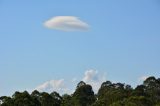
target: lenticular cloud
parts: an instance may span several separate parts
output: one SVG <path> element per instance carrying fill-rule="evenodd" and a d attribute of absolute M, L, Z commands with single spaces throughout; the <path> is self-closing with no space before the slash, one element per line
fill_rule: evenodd
<path fill-rule="evenodd" d="M 54 17 L 46 21 L 44 24 L 47 28 L 52 29 L 64 31 L 85 31 L 89 29 L 89 25 L 86 23 L 82 21 L 78 18 L 73 16 L 58 16 Z"/>

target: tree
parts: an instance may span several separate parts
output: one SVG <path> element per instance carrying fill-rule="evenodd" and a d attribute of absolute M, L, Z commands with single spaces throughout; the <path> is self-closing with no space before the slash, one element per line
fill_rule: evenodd
<path fill-rule="evenodd" d="M 154 103 L 155 104 L 160 101 L 160 79 L 158 78 L 157 80 L 155 77 L 151 76 L 152 77 L 148 77 L 143 83 L 143 84 L 146 88 L 146 90 L 147 94 L 151 97 L 150 98 Z"/>
<path fill-rule="evenodd" d="M 0 106 L 12 106 L 13 105 L 13 101 L 11 97 L 3 96 L 1 97 L 0 98 Z"/>
<path fill-rule="evenodd" d="M 40 100 L 41 106 L 56 106 L 54 105 L 54 101 L 52 97 L 52 96 L 45 92 L 42 92 L 41 95 Z"/>
<path fill-rule="evenodd" d="M 133 97 L 129 97 L 129 98 L 125 100 L 125 106 L 153 106 L 151 100 L 150 99 L 143 96 L 131 96 Z"/>
<path fill-rule="evenodd" d="M 73 99 L 72 97 L 73 103 L 73 105 L 76 106 L 88 106 L 92 104 L 93 102 L 94 104 L 95 98 L 94 93 L 91 86 L 87 84 L 85 84 L 82 80 L 77 86 L 76 90 L 73 94 Z"/>
<path fill-rule="evenodd" d="M 107 82 L 102 83 L 101 87 L 98 92 L 98 98 L 97 102 L 96 100 L 97 104 L 101 104 L 99 102 L 103 103 L 105 106 L 114 105 L 112 104 L 118 101 L 122 101 L 129 96 L 130 96 L 130 94 L 132 90 L 132 88 L 128 85 L 126 85 L 122 83 L 112 83 L 109 81 L 105 81 Z"/>
<path fill-rule="evenodd" d="M 53 92 L 49 95 L 51 95 L 53 99 L 53 105 L 56 106 L 60 106 L 62 99 L 62 98 L 57 92 Z"/>
<path fill-rule="evenodd" d="M 66 94 L 65 93 L 62 97 L 62 99 L 61 106 L 72 106 L 73 102 L 72 104 L 72 97 L 70 95 Z"/>
<path fill-rule="evenodd" d="M 124 106 L 124 102 L 122 101 L 118 101 L 113 103 L 109 106 Z M 132 106 L 133 106 L 133 105 L 132 104 Z"/>
<path fill-rule="evenodd" d="M 146 87 L 143 85 L 138 85 L 132 93 L 132 96 L 147 96 L 146 91 Z"/>
<path fill-rule="evenodd" d="M 77 89 L 81 87 L 81 86 L 85 86 L 87 84 L 85 82 L 81 81 L 77 84 Z"/>
<path fill-rule="evenodd" d="M 37 106 L 35 103 L 35 102 L 27 91 L 25 91 L 21 93 L 19 92 L 15 92 L 15 94 L 13 94 L 12 98 L 14 102 L 14 106 Z"/>
<path fill-rule="evenodd" d="M 0 106 L 160 106 L 160 78 L 156 78 L 152 76 L 144 80 L 143 84 L 139 85 L 133 89 L 130 85 L 126 85 L 123 83 L 113 83 L 110 81 L 103 82 L 97 94 L 94 94 L 93 90 L 91 85 L 89 85 L 82 81 L 78 83 L 76 89 L 74 93 L 70 95 L 66 94 L 61 97 L 57 92 L 48 93 L 46 92 L 40 92 L 36 90 L 29 94 L 27 91 L 21 92 L 16 91 L 11 97 L 5 96 L 1 96 L 0 99 Z"/>
<path fill-rule="evenodd" d="M 36 90 L 34 90 L 31 94 L 32 99 L 33 99 L 35 104 L 37 105 L 35 106 L 41 106 L 40 99 L 41 95 L 40 97 L 40 92 Z"/>

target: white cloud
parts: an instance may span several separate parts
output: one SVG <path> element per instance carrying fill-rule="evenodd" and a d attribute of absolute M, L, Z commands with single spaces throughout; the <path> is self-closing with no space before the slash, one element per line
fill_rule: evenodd
<path fill-rule="evenodd" d="M 82 21 L 78 18 L 73 16 L 57 16 L 55 17 L 54 17 L 48 20 L 44 23 L 45 26 L 50 29 L 54 29 L 64 31 L 85 31 L 89 29 L 89 25 L 86 23 Z"/>
<path fill-rule="evenodd" d="M 96 77 L 97 71 L 93 70 L 87 70 L 84 74 L 83 82 L 84 81 L 85 82 L 89 82 L 94 80 L 95 78 L 96 80 L 97 75 Z"/>
<path fill-rule="evenodd" d="M 103 82 L 106 81 L 106 77 L 105 74 L 99 74 L 98 71 L 94 70 L 90 69 L 92 70 L 87 70 L 84 75 L 83 80 L 85 82 L 88 84 L 92 85 L 94 91 L 97 92 Z"/>
<path fill-rule="evenodd" d="M 37 90 L 41 92 L 45 92 L 43 91 L 47 92 L 51 92 L 55 91 L 60 92 L 67 92 L 68 89 L 66 87 L 64 81 L 64 79 L 59 79 L 61 80 L 53 80 L 47 81 L 44 83 L 35 88 Z"/>
<path fill-rule="evenodd" d="M 63 79 L 55 80 L 51 80 L 47 81 L 40 85 L 35 88 L 35 90 L 37 90 L 41 92 L 51 92 L 56 91 L 61 94 L 66 94 L 64 93 L 72 94 L 75 90 L 75 88 L 79 81 L 83 80 L 85 83 L 90 84 L 93 88 L 93 89 L 96 94 L 98 90 L 103 82 L 106 81 L 106 77 L 105 74 L 101 73 L 103 74 L 98 73 L 98 71 L 94 70 L 90 69 L 92 70 L 89 70 L 85 71 L 83 78 L 80 80 L 75 77 L 73 78 L 69 81 Z"/>

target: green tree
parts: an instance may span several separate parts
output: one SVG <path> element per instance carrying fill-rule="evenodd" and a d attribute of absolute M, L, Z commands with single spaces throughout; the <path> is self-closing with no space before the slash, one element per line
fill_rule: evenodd
<path fill-rule="evenodd" d="M 150 97 L 151 101 L 155 104 L 160 101 L 160 79 L 156 79 L 156 78 L 152 76 L 150 77 L 149 77 L 145 80 L 143 84 L 146 88 L 146 91 L 147 93 Z"/>
<path fill-rule="evenodd" d="M 122 101 L 118 101 L 116 102 L 115 102 L 108 106 L 124 106 L 124 102 Z"/>
<path fill-rule="evenodd" d="M 62 97 L 62 99 L 61 106 L 72 106 L 73 102 L 72 104 L 72 97 L 70 95 L 66 94 L 65 93 Z"/>
<path fill-rule="evenodd" d="M 53 100 L 53 105 L 56 106 L 60 106 L 62 101 L 62 97 L 56 92 L 52 92 L 50 95 L 52 96 Z"/>
<path fill-rule="evenodd" d="M 95 98 L 94 93 L 91 86 L 87 84 L 86 84 L 82 81 L 79 83 L 78 84 L 76 90 L 73 94 L 72 101 L 73 101 L 73 105 L 76 106 L 90 106 L 93 102 L 94 104 Z"/>
<path fill-rule="evenodd" d="M 150 77 L 149 77 L 144 81 L 142 85 L 138 85 L 134 90 L 130 85 L 126 85 L 122 83 L 113 83 L 109 81 L 103 82 L 97 94 L 94 94 L 93 89 L 92 91 L 92 86 L 87 84 L 83 81 L 79 82 L 74 93 L 70 95 L 66 94 L 61 97 L 57 92 L 48 93 L 46 92 L 40 92 L 36 90 L 34 91 L 30 94 L 26 91 L 22 92 L 15 92 L 11 97 L 5 96 L 0 97 L 0 106 L 160 106 L 160 78 L 156 78 L 152 76 Z"/>
<path fill-rule="evenodd" d="M 109 81 L 107 81 L 103 83 L 102 84 L 98 92 L 98 98 L 97 102 L 96 100 L 97 104 L 101 104 L 99 102 L 103 103 L 105 106 L 108 106 L 112 104 L 112 105 L 116 105 L 112 103 L 114 103 L 118 101 L 122 101 L 126 98 L 130 96 L 132 89 L 130 85 L 126 85 L 121 83 L 112 83 Z"/>
<path fill-rule="evenodd" d="M 150 99 L 143 96 L 133 96 L 131 97 L 127 99 L 126 98 L 125 105 L 126 106 L 153 106 L 151 100 Z"/>
<path fill-rule="evenodd" d="M 19 92 L 15 92 L 15 94 L 13 94 L 12 98 L 14 102 L 14 106 L 37 106 L 35 103 L 35 102 L 27 91 L 25 91 L 21 93 Z"/>
<path fill-rule="evenodd" d="M 0 98 L 0 106 L 13 106 L 13 101 L 11 97 L 3 96 L 1 97 Z"/>
<path fill-rule="evenodd" d="M 40 99 L 41 96 L 39 91 L 35 90 L 31 93 L 32 100 L 33 99 L 35 104 L 37 105 L 35 106 L 41 106 Z"/>
<path fill-rule="evenodd" d="M 54 101 L 52 97 L 52 96 L 45 92 L 42 92 L 40 98 L 40 100 L 41 106 L 56 106 L 54 105 Z"/>

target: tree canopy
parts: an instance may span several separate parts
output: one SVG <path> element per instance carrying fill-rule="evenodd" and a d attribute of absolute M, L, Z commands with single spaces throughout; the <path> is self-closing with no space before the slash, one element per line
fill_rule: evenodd
<path fill-rule="evenodd" d="M 61 96 L 58 92 L 53 91 L 52 93 L 42 92 L 35 90 L 30 95 L 27 91 L 21 92 L 16 91 L 11 97 L 5 96 L 1 96 L 0 99 L 0 106 L 160 106 L 160 78 L 157 78 L 157 79 L 153 76 L 146 78 L 146 80 L 141 85 L 137 85 L 134 89 L 129 85 L 122 83 L 113 83 L 110 81 L 106 81 L 102 83 L 100 88 L 99 89 L 97 94 L 95 94 L 93 90 L 91 85 L 84 83 L 86 82 L 81 81 L 78 83 L 76 88 L 73 94 L 65 94 Z"/>

